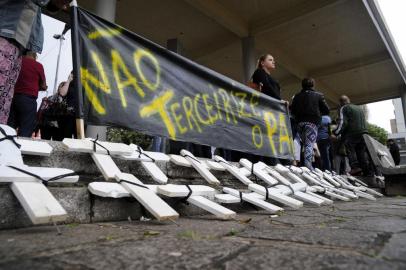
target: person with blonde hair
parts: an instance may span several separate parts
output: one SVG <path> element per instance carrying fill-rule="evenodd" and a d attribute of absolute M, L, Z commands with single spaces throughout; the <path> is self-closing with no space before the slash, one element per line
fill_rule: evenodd
<path fill-rule="evenodd" d="M 256 69 L 252 76 L 252 83 L 256 86 L 256 90 L 260 91 L 265 94 L 278 100 L 281 100 L 281 91 L 279 83 L 271 76 L 271 72 L 276 68 L 276 64 L 275 60 L 273 56 L 269 54 L 263 54 L 258 60 Z"/>
<path fill-rule="evenodd" d="M 271 54 L 267 53 L 259 57 L 257 63 L 257 67 L 252 76 L 249 85 L 252 88 L 266 95 L 278 100 L 281 100 L 281 91 L 279 83 L 271 76 L 271 72 L 276 68 L 276 63 L 274 58 Z M 249 159 L 253 162 L 262 161 L 270 165 L 275 165 L 278 163 L 278 159 L 269 157 L 264 157 L 256 155 L 243 153 L 239 156 Z M 235 156 L 235 153 L 232 154 Z"/>

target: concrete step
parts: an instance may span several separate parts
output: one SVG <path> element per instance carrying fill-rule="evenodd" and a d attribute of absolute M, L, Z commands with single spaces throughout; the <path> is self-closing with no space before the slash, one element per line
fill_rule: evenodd
<path fill-rule="evenodd" d="M 139 220 L 143 217 L 154 219 L 134 198 L 119 198 L 119 199 L 99 197 L 89 193 L 86 185 L 56 185 L 50 183 L 48 188 L 53 195 L 67 212 L 70 218 L 64 223 L 85 223 L 104 222 L 129 220 Z M 9 229 L 33 226 L 29 218 L 7 184 L 0 184 L 0 205 L 2 210 L 0 212 L 0 229 Z M 192 205 L 186 205 L 178 198 L 165 198 L 165 201 L 169 203 L 181 216 L 207 215 L 207 212 Z M 226 205 L 226 207 L 238 212 L 250 210 L 254 208 L 246 203 L 242 204 Z"/>
<path fill-rule="evenodd" d="M 29 166 L 54 167 L 72 169 L 80 175 L 79 183 L 71 184 L 49 183 L 49 190 L 70 215 L 66 223 L 87 223 L 109 221 L 118 221 L 130 219 L 139 220 L 142 216 L 149 217 L 145 209 L 133 198 L 112 199 L 95 196 L 88 192 L 87 184 L 94 181 L 105 181 L 89 154 L 70 152 L 63 149 L 61 142 L 47 141 L 54 148 L 50 157 L 31 156 L 23 155 L 24 163 Z M 18 201 L 10 189 L 8 184 L 0 184 L 0 229 L 19 228 L 33 225 Z M 209 185 L 193 168 L 181 167 L 169 162 L 156 162 L 160 168 L 169 178 L 168 184 L 196 184 Z M 121 171 L 133 174 L 146 184 L 156 184 L 143 168 L 139 162 L 114 159 Z M 202 210 L 192 205 L 185 205 L 178 199 L 164 198 L 182 216 L 208 214 Z M 246 187 L 228 172 L 212 171 L 224 186 L 241 189 Z M 228 206 L 240 210 L 246 208 L 253 209 L 244 205 Z"/>
<path fill-rule="evenodd" d="M 46 141 L 54 148 L 50 157 L 24 155 L 23 158 L 26 165 L 30 166 L 53 167 L 65 168 L 73 170 L 80 175 L 80 180 L 87 179 L 87 180 L 102 179 L 99 171 L 91 157 L 90 154 L 85 153 L 69 152 L 62 148 L 62 142 Z M 208 184 L 194 168 L 178 166 L 170 162 L 158 161 L 156 163 L 158 166 L 170 179 L 169 183 L 176 184 L 186 182 L 193 180 L 193 184 Z M 139 161 L 127 161 L 115 158 L 113 159 L 122 172 L 131 173 L 145 183 L 156 184 L 144 169 Z M 244 187 L 236 178 L 226 171 L 216 171 L 212 170 L 211 172 L 219 179 L 222 185 L 228 185 Z M 239 163 L 232 163 L 238 167 L 240 167 Z"/>

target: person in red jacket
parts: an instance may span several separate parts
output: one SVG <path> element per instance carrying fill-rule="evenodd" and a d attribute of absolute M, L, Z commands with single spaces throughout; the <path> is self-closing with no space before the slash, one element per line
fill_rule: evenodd
<path fill-rule="evenodd" d="M 36 61 L 37 56 L 35 52 L 28 51 L 25 56 L 22 57 L 22 63 L 21 70 L 16 83 L 14 91 L 14 95 L 11 107 L 10 114 L 8 121 L 8 125 L 14 128 L 18 128 L 18 136 L 27 137 L 31 137 L 32 134 L 36 126 L 37 99 L 39 91 L 43 91 L 47 89 L 46 80 L 42 64 Z"/>

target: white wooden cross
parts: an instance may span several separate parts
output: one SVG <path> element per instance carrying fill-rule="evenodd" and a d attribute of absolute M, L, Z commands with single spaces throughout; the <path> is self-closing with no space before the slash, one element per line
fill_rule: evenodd
<path fill-rule="evenodd" d="M 145 185 L 150 191 L 165 196 L 175 198 L 184 198 L 185 202 L 192 204 L 222 219 L 235 219 L 236 213 L 218 204 L 207 198 L 207 197 L 212 198 L 216 195 L 216 190 L 210 187 L 202 185 L 178 185 L 168 184 L 166 185 Z M 126 197 L 130 195 L 126 189 L 121 187 L 121 185 L 114 183 L 103 183 L 95 182 L 89 184 L 89 190 L 94 194 L 106 197 Z"/>
<path fill-rule="evenodd" d="M 226 168 L 217 162 L 213 160 L 209 159 L 204 159 L 196 157 L 195 157 L 201 164 L 201 165 L 209 170 L 224 171 L 226 171 Z M 170 161 L 175 164 L 179 166 L 188 167 L 192 167 L 192 164 L 184 157 L 180 155 L 170 154 Z M 241 174 L 245 176 L 249 176 L 251 174 L 250 171 L 243 167 L 239 168 L 238 168 Z"/>
<path fill-rule="evenodd" d="M 215 161 L 222 165 L 228 171 L 239 180 L 243 183 L 249 187 L 247 188 L 268 198 L 266 199 L 271 199 L 296 209 L 303 206 L 303 202 L 283 194 L 280 190 L 273 188 L 269 188 L 261 186 L 262 185 L 255 184 L 245 175 L 241 173 L 241 170 L 232 164 L 226 161 L 220 156 L 214 156 Z M 266 175 L 260 172 L 259 169 L 263 169 L 265 164 L 259 164 L 256 170 L 254 165 L 253 172 L 261 175 L 262 179 L 266 179 L 268 183 L 278 183 L 270 177 L 266 177 Z M 250 161 L 246 160 L 242 160 L 242 165 L 248 167 L 244 167 L 246 171 L 251 171 L 247 168 L 252 168 L 252 162 L 250 167 L 249 165 Z"/>
<path fill-rule="evenodd" d="M 324 171 L 326 172 L 322 172 L 323 177 L 333 184 L 337 187 L 343 190 L 348 190 L 349 192 L 353 192 L 356 196 L 367 199 L 375 201 L 377 199 L 371 194 L 369 194 L 366 188 L 361 188 L 363 189 L 354 186 L 349 183 L 344 179 L 336 175 L 332 175 L 331 172 Z"/>
<path fill-rule="evenodd" d="M 266 183 L 271 186 L 278 184 L 278 180 L 276 179 L 271 175 L 264 170 L 268 166 L 264 163 L 260 162 L 254 164 L 250 161 L 246 159 L 240 159 L 239 163 L 244 167 L 250 170 L 251 169 L 256 176 L 260 179 Z"/>
<path fill-rule="evenodd" d="M 62 144 L 67 151 L 75 152 L 92 153 L 96 153 L 107 154 L 116 156 L 125 155 L 130 155 L 133 153 L 133 149 L 128 145 L 121 143 L 116 143 L 101 141 L 97 139 L 90 139 L 92 138 L 84 139 L 76 139 L 66 138 L 62 140 Z"/>
<path fill-rule="evenodd" d="M 295 209 L 297 209 L 303 206 L 303 202 L 296 199 L 288 196 L 281 193 L 281 190 L 274 188 L 273 187 L 269 188 L 253 183 L 248 185 L 248 189 L 255 192 L 267 197 L 282 204 L 286 205 Z"/>
<path fill-rule="evenodd" d="M 327 187 L 333 186 L 328 183 L 324 184 L 310 176 L 307 172 L 312 173 L 309 171 L 304 172 L 302 168 L 291 166 L 286 167 L 278 164 L 278 165 L 273 167 L 276 171 L 282 175 L 286 176 L 287 179 L 291 179 L 297 183 L 301 183 L 307 185 L 308 193 L 313 193 L 318 192 L 337 199 L 341 199 L 346 201 L 350 200 L 348 198 L 340 195 L 337 195 L 329 189 L 325 188 Z M 314 186 L 309 186 L 303 179 L 309 181 Z"/>
<path fill-rule="evenodd" d="M 324 194 L 332 198 L 344 201 L 350 201 L 350 198 L 347 197 L 337 193 L 333 191 L 335 190 L 334 186 L 323 179 L 321 179 L 316 175 L 311 173 L 311 171 L 304 167 L 301 168 L 293 166 L 288 167 L 291 172 L 295 174 L 299 177 L 301 177 L 306 180 L 306 181 L 309 185 L 309 191 L 314 192 L 316 192 Z"/>
<path fill-rule="evenodd" d="M 240 200 L 245 201 L 265 210 L 270 213 L 274 214 L 275 213 L 284 211 L 284 209 L 280 207 L 265 201 L 266 197 L 255 192 L 247 193 L 238 191 L 238 190 L 232 188 L 224 187 L 223 192 L 231 195 L 235 197 Z"/>
<path fill-rule="evenodd" d="M 314 169 L 313 173 L 326 180 L 330 183 L 336 187 L 340 187 L 341 186 L 340 183 L 339 183 L 335 180 L 331 176 L 317 168 L 315 169 Z"/>
<path fill-rule="evenodd" d="M 375 191 L 364 186 L 357 186 L 353 185 L 346 179 L 338 175 L 331 174 L 331 172 L 325 172 L 327 175 L 331 177 L 340 184 L 340 187 L 347 189 L 354 192 L 354 193 L 360 197 L 365 198 L 371 200 L 376 200 L 376 198 L 372 195 L 374 195 L 379 197 L 384 196 L 378 192 Z"/>
<path fill-rule="evenodd" d="M 181 153 L 182 158 L 183 157 L 190 163 L 192 167 L 196 169 L 203 178 L 209 183 L 215 185 L 220 185 L 220 181 L 210 172 L 207 165 L 196 158 L 193 154 L 188 151 L 183 149 L 180 153 Z"/>
<path fill-rule="evenodd" d="M 353 199 L 358 199 L 358 197 L 363 197 L 368 199 L 375 200 L 375 198 L 371 198 L 368 194 L 356 192 L 350 189 L 348 189 L 335 179 L 329 174 L 325 172 L 323 172 L 319 169 L 314 169 L 313 173 L 318 175 L 319 177 L 320 178 L 325 180 L 331 184 L 335 187 L 337 191 L 335 192 L 339 193 L 340 192 Z"/>
<path fill-rule="evenodd" d="M 215 155 L 214 158 L 214 160 L 220 164 L 229 172 L 241 182 L 246 185 L 252 184 L 253 183 L 246 175 L 242 174 L 240 170 L 235 166 L 223 159 L 221 156 Z"/>
<path fill-rule="evenodd" d="M 226 161 L 220 156 L 214 156 L 215 162 L 221 165 L 224 169 L 228 171 L 239 180 L 243 183 L 249 186 L 253 184 L 252 189 L 255 193 L 258 189 L 259 191 L 258 193 L 263 195 L 265 200 L 266 191 L 264 187 L 253 183 L 250 179 L 247 178 L 247 175 L 250 175 L 250 170 L 244 167 L 238 168 L 232 164 Z M 304 205 L 303 203 L 297 200 L 283 194 L 281 194 L 280 190 L 272 189 L 269 193 L 268 198 L 277 201 L 294 208 L 298 208 Z M 193 163 L 189 161 L 194 160 L 194 166 L 199 167 L 200 171 L 207 170 L 205 165 L 201 165 L 200 162 L 196 162 L 197 158 L 193 156 L 190 152 L 185 151 L 184 153 L 185 158 L 177 155 L 170 155 L 171 161 L 178 165 L 185 166 L 191 166 Z M 233 203 L 240 200 L 223 194 L 217 194 L 215 197 L 216 200 L 222 203 Z"/>
<path fill-rule="evenodd" d="M 267 183 L 275 188 L 279 189 L 282 194 L 287 195 L 291 195 L 297 199 L 301 201 L 317 205 L 331 204 L 334 202 L 317 194 L 315 194 L 306 188 L 309 186 L 303 181 L 296 181 L 296 183 L 293 183 L 278 172 L 269 166 L 262 162 L 260 162 L 253 164 L 249 160 L 245 159 L 241 159 L 239 163 L 247 168 L 251 168 L 258 177 L 263 180 Z M 279 181 L 281 184 L 277 185 Z"/>
<path fill-rule="evenodd" d="M 321 196 L 314 196 L 315 194 L 308 192 L 307 188 L 307 184 L 297 183 L 296 184 L 292 184 L 288 186 L 284 185 L 277 185 L 273 187 L 279 189 L 280 189 L 282 194 L 289 195 L 290 195 L 295 198 L 304 202 L 305 202 L 319 206 L 327 204 L 331 204 L 334 202 L 330 200 Z"/>
<path fill-rule="evenodd" d="M 351 199 L 358 199 L 358 196 L 354 194 L 354 193 L 344 189 L 338 188 L 331 183 L 326 179 L 317 174 L 312 171 L 311 171 L 306 167 L 302 167 L 298 169 L 303 172 L 303 176 L 310 181 L 317 183 L 317 184 L 322 187 L 326 189 L 326 195 L 342 200 L 347 201 Z M 346 199 L 342 198 L 345 197 Z"/>
<path fill-rule="evenodd" d="M 130 143 L 130 146 L 133 151 L 131 155 L 119 155 L 118 158 L 126 160 L 136 160 L 140 161 L 141 165 L 152 178 L 155 181 L 161 184 L 165 184 L 168 182 L 168 178 L 162 171 L 155 163 L 155 161 L 164 161 L 168 162 L 170 158 L 164 153 L 144 151 L 141 147 Z"/>
<path fill-rule="evenodd" d="M 334 187 L 334 191 L 351 199 L 358 199 L 360 196 L 358 194 L 351 190 L 347 189 L 344 187 L 335 179 L 330 175 L 324 172 L 322 172 L 319 170 L 317 171 L 313 171 L 313 174 L 316 175 L 321 179 L 328 183 L 332 186 Z"/>
<path fill-rule="evenodd" d="M 70 142 L 71 144 L 66 146 L 77 150 L 82 151 L 90 152 L 97 166 L 101 171 L 106 180 L 114 178 L 118 179 L 124 176 L 132 178 L 130 179 L 123 179 L 126 181 L 119 180 L 119 182 L 127 188 L 131 187 L 137 189 L 143 188 L 139 186 L 133 187 L 135 180 L 135 176 L 128 174 L 122 174 L 112 159 L 109 155 L 94 153 L 95 148 L 90 145 L 82 143 L 82 148 L 73 145 L 71 139 Z M 215 214 L 221 218 L 226 219 L 235 217 L 235 212 L 232 211 L 216 203 L 198 195 L 194 195 L 187 199 L 187 201 L 210 212 L 211 211 Z M 155 212 L 149 211 L 159 220 L 174 218 L 176 217 L 173 215 L 169 218 L 165 216 L 161 215 L 156 211 Z M 111 154 L 110 148 L 108 148 L 104 142 L 101 142 L 102 145 L 110 151 L 108 151 L 105 149 L 100 149 L 102 152 Z M 137 185 L 142 185 L 145 187 L 137 178 Z M 148 204 L 143 204 L 148 210 Z M 158 188 L 156 191 L 159 192 L 159 191 L 164 192 Z M 111 144 L 108 146 L 112 147 L 115 146 Z M 146 192 L 146 187 L 145 190 L 140 191 Z M 141 200 L 140 203 L 144 203 Z M 154 195 L 159 198 L 156 194 Z"/>
<path fill-rule="evenodd" d="M 371 188 L 369 188 L 366 184 L 352 176 L 348 176 L 344 177 L 340 175 L 336 175 L 338 176 L 345 181 L 345 182 L 358 188 L 359 190 L 364 191 L 372 195 L 380 197 L 383 197 L 383 194 L 380 193 Z M 354 183 L 352 185 L 348 180 L 350 180 Z"/>
<path fill-rule="evenodd" d="M 152 178 L 155 181 L 161 184 L 167 184 L 168 178 L 153 161 L 169 161 L 169 157 L 165 154 L 161 153 L 144 151 L 141 147 L 133 144 L 128 145 L 121 143 L 116 143 L 94 140 L 89 138 L 85 140 L 69 139 L 65 138 L 62 143 L 68 151 L 72 151 L 90 153 L 96 153 L 107 154 L 125 160 L 135 160 L 140 161 L 141 165 Z M 109 180 L 114 179 L 114 175 L 109 175 Z"/>
<path fill-rule="evenodd" d="M 170 197 L 178 197 L 185 198 L 185 201 L 207 211 L 208 212 L 213 214 L 217 217 L 225 220 L 229 219 L 233 219 L 236 217 L 236 213 L 233 211 L 213 201 L 215 194 L 218 193 L 216 190 L 210 187 L 202 185 L 177 185 L 170 184 L 166 185 L 161 185 L 157 187 L 157 193 Z"/>
<path fill-rule="evenodd" d="M 20 142 L 25 153 L 32 154 L 39 153 L 45 155 L 49 152 L 50 146 L 44 142 L 31 141 L 21 139 L 15 140 L 16 132 L 11 127 L 4 125 L 0 125 L 0 182 L 6 182 L 11 183 L 11 189 L 23 207 L 33 224 L 40 224 L 63 221 L 67 219 L 68 215 L 64 209 L 49 191 L 43 183 L 50 181 L 57 182 L 77 182 L 79 177 L 71 170 L 57 168 L 31 167 L 24 165 L 19 146 Z"/>
<path fill-rule="evenodd" d="M 95 153 L 91 153 L 92 158 L 106 180 L 114 179 L 122 185 L 126 191 L 130 193 L 134 197 L 158 220 L 173 220 L 179 217 L 179 214 L 173 209 L 169 205 L 146 186 L 138 179 L 134 175 L 126 173 L 122 173 L 113 160 L 109 155 Z"/>
<path fill-rule="evenodd" d="M 20 138 L 16 139 L 17 143 L 21 145 L 21 146 L 20 150 L 22 154 L 28 155 L 43 156 L 50 156 L 52 151 L 52 147 L 46 142 L 37 140 L 33 140 L 27 139 Z"/>

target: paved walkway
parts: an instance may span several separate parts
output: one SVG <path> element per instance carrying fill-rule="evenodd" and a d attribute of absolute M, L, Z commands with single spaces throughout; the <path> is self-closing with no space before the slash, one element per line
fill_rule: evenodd
<path fill-rule="evenodd" d="M 333 206 L 319 207 L 308 207 L 295 211 L 289 211 L 278 217 L 272 217 L 262 212 L 251 211 L 238 216 L 239 221 L 219 221 L 210 216 L 182 218 L 176 224 L 169 222 L 145 221 L 93 224 L 71 224 L 60 226 L 63 235 L 57 235 L 55 229 L 49 226 L 0 231 L 0 269 L 178 269 L 346 269 L 406 269 L 406 197 L 380 198 L 375 202 L 363 200 L 348 203 L 336 202 Z"/>

